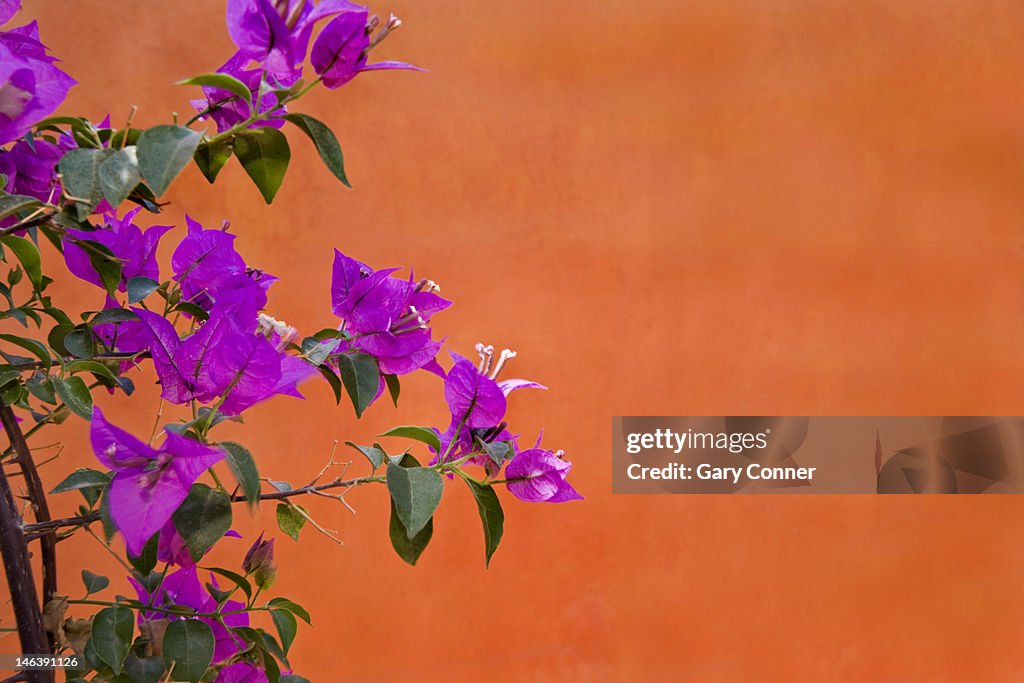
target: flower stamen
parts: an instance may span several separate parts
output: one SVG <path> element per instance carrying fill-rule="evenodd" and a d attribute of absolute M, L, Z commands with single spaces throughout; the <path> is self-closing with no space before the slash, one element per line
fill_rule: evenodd
<path fill-rule="evenodd" d="M 279 339 L 277 346 L 278 350 L 282 350 L 289 343 L 298 338 L 298 332 L 295 328 L 264 313 L 259 313 L 258 320 L 257 333 L 271 340 L 276 333 Z"/>
<path fill-rule="evenodd" d="M 381 43 L 390 33 L 399 28 L 402 24 L 401 20 L 392 13 L 384 26 L 372 40 L 366 49 L 367 53 Z M 379 22 L 379 19 L 373 18 L 377 21 L 373 25 L 374 29 Z"/>
<path fill-rule="evenodd" d="M 420 281 L 414 291 L 418 293 L 422 291 L 426 291 L 429 293 L 437 293 L 441 291 L 440 285 L 429 279 L 425 279 Z"/>
<path fill-rule="evenodd" d="M 490 345 L 485 345 L 479 342 L 474 346 L 481 359 L 480 365 L 478 367 L 478 371 L 482 374 L 486 374 L 489 370 L 493 361 L 494 347 Z"/>
<path fill-rule="evenodd" d="M 494 380 L 502 369 L 506 361 L 516 357 L 517 353 L 514 351 L 507 349 L 503 349 L 500 353 L 498 360 L 493 369 L 488 376 L 490 379 Z"/>

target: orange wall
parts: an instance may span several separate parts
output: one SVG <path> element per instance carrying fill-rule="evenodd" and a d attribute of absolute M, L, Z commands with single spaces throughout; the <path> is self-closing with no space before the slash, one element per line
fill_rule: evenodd
<path fill-rule="evenodd" d="M 550 392 L 514 395 L 511 417 L 528 439 L 544 425 L 547 445 L 566 449 L 583 504 L 528 506 L 506 496 L 506 538 L 487 572 L 473 502 L 457 481 L 445 492 L 432 545 L 414 570 L 403 565 L 388 547 L 386 499 L 381 489 L 353 492 L 354 517 L 330 500 L 308 501 L 321 524 L 339 531 L 344 547 L 308 532 L 300 545 L 279 537 L 280 592 L 312 607 L 316 628 L 300 633 L 293 664 L 316 681 L 470 681 L 1007 680 L 1021 676 L 1019 648 L 1024 609 L 1021 498 L 610 496 L 610 417 L 616 414 L 1024 414 L 1022 235 L 1024 220 L 1024 6 L 1010 1 L 781 0 L 432 2 L 395 1 L 391 8 L 406 21 L 381 54 L 427 66 L 430 74 L 369 73 L 338 92 L 316 92 L 302 107 L 338 130 L 356 190 L 343 191 L 296 134 L 294 165 L 274 206 L 266 207 L 235 164 L 212 189 L 193 170 L 172 190 L 168 218 L 179 223 L 184 211 L 211 223 L 230 217 L 247 260 L 283 277 L 273 291 L 271 310 L 308 331 L 331 323 L 327 289 L 332 246 L 379 266 L 412 264 L 458 303 L 436 321 L 454 349 L 468 354 L 478 339 L 519 350 L 511 372 L 549 384 Z M 27 1 L 27 14 L 40 18 L 44 38 L 79 82 L 64 111 L 123 121 L 130 104 L 140 104 L 140 124 L 164 122 L 168 111 L 188 112 L 189 90 L 170 83 L 214 68 L 230 53 L 220 2 Z M 252 410 L 244 436 L 266 474 L 303 483 L 325 463 L 333 439 L 363 441 L 390 424 L 443 421 L 439 382 L 426 375 L 407 382 L 401 411 L 382 404 L 362 424 L 334 406 L 325 387 L 311 387 L 306 403 L 286 399 Z M 63 584 L 75 595 L 82 563 L 112 573 L 116 569 L 89 538 L 63 543 Z M 48 485 L 90 459 L 79 420 L 63 431 L 66 451 L 43 471 Z M 148 434 L 156 401 L 100 400 L 110 416 Z M 63 301 L 96 306 L 94 288 L 66 284 Z M 217 559 L 237 563 L 248 542 L 225 541 Z M 272 506 L 243 531 L 274 523 Z"/>

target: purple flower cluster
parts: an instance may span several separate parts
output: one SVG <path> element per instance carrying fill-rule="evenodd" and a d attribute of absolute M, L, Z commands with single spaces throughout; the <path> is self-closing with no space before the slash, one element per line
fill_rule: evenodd
<path fill-rule="evenodd" d="M 221 230 L 208 230 L 187 216 L 188 234 L 175 249 L 170 262 L 181 300 L 200 308 L 206 319 L 194 321 L 193 330 L 183 339 L 168 318 L 141 306 L 130 309 L 135 316 L 95 325 L 92 331 L 107 347 L 125 353 L 148 352 L 160 381 L 163 398 L 173 403 L 213 403 L 222 414 L 235 415 L 276 394 L 299 396 L 297 385 L 317 373 L 314 365 L 285 351 L 295 332 L 261 312 L 267 303 L 266 291 L 277 278 L 248 267 L 234 248 L 235 236 Z M 194 562 L 170 519 L 199 475 L 223 457 L 223 452 L 186 436 L 168 432 L 160 448 L 153 448 L 111 424 L 97 408 L 92 418 L 92 445 L 98 459 L 114 473 L 109 495 L 112 520 L 124 536 L 130 553 L 138 554 L 151 536 L 159 531 L 159 558 L 186 567 Z M 102 245 L 122 263 L 121 292 L 133 276 L 161 280 L 155 254 L 159 240 L 171 226 L 154 226 L 142 231 L 134 222 L 138 209 L 123 215 L 107 214 L 105 226 L 93 231 L 67 230 L 78 243 L 65 243 L 65 257 L 69 270 L 82 279 L 100 287 L 103 283 L 88 254 L 86 241 Z M 104 308 L 124 310 L 116 299 L 108 294 Z"/>
<path fill-rule="evenodd" d="M 468 457 L 471 463 L 484 466 L 493 477 L 507 461 L 506 474 L 509 491 L 524 501 L 562 502 L 582 498 L 565 479 L 571 465 L 562 458 L 562 453 L 541 449 L 538 443 L 534 448 L 520 452 L 516 438 L 506 428 L 507 397 L 512 391 L 523 388 L 546 388 L 537 383 L 520 379 L 497 380 L 505 362 L 517 354 L 506 349 L 495 358 L 493 346 L 476 345 L 482 361 L 478 366 L 456 354 L 452 353 L 453 367 L 446 373 L 435 359 L 444 342 L 433 340 L 429 323 L 431 316 L 452 304 L 437 294 L 438 288 L 433 281 L 395 278 L 396 268 L 376 270 L 336 250 L 332 275 L 332 309 L 343 321 L 340 329 L 345 335 L 341 352 L 359 351 L 375 357 L 382 373 L 401 375 L 423 368 L 445 379 L 444 393 L 452 421 L 444 434 L 438 430 L 442 449 L 435 461 L 450 462 Z M 382 377 L 378 397 L 384 389 Z"/>
<path fill-rule="evenodd" d="M 179 283 L 183 300 L 194 304 L 210 312 L 215 301 L 239 300 L 248 298 L 257 311 L 266 304 L 266 292 L 277 278 L 257 270 L 248 268 L 244 260 L 234 247 L 236 236 L 227 232 L 225 228 L 220 230 L 204 229 L 202 225 L 186 215 L 188 234 L 179 244 L 172 255 L 171 264 L 175 280 Z"/>
<path fill-rule="evenodd" d="M 387 61 L 368 64 L 369 52 L 402 23 L 392 15 L 375 35 L 380 19 L 370 16 L 368 8 L 345 0 L 323 0 L 317 4 L 309 0 L 229 0 L 227 10 L 228 32 L 239 50 L 217 71 L 239 79 L 250 91 L 260 114 L 271 113 L 252 126 L 280 126 L 285 111 L 274 92 L 289 88 L 300 78 L 307 53 L 313 70 L 328 88 L 338 88 L 363 71 L 391 69 L 419 69 L 403 62 Z M 228 91 L 212 87 L 203 87 L 206 99 L 193 101 L 193 105 L 202 116 L 214 119 L 220 132 L 248 120 L 253 113 L 251 102 L 245 102 Z M 315 39 L 310 50 L 310 42 L 315 29 L 322 21 L 327 21 Z"/>
<path fill-rule="evenodd" d="M 401 25 L 401 21 L 392 14 L 377 35 L 372 34 L 379 24 L 379 18 L 369 16 L 368 9 L 351 3 L 344 3 L 352 6 L 327 24 L 312 47 L 310 60 L 314 70 L 323 80 L 325 86 L 331 89 L 339 88 L 360 73 L 365 71 L 403 69 L 408 70 L 423 70 L 418 67 L 399 61 L 384 61 L 371 64 L 367 63 L 369 52 L 389 34 Z"/>
<path fill-rule="evenodd" d="M 59 193 L 56 167 L 62 155 L 75 145 L 69 136 L 61 136 L 56 143 L 40 138 L 30 140 L 19 140 L 9 149 L 0 153 L 0 171 L 8 180 L 2 189 L 8 193 L 30 196 L 45 202 L 51 202 Z"/>
<path fill-rule="evenodd" d="M 171 522 L 172 515 L 185 499 L 191 486 L 201 474 L 223 458 L 223 452 L 192 439 L 168 432 L 160 448 L 154 449 L 127 432 L 108 422 L 100 410 L 95 408 L 91 424 L 91 445 L 99 461 L 115 473 L 109 489 L 110 516 L 125 539 L 128 550 L 134 555 L 139 555 L 148 540 Z"/>
<path fill-rule="evenodd" d="M 269 680 L 265 671 L 259 668 L 254 664 L 247 661 L 238 661 L 222 668 L 219 672 L 213 683 L 268 683 Z"/>
<path fill-rule="evenodd" d="M 201 115 L 214 121 L 219 133 L 249 119 L 254 113 L 265 114 L 270 112 L 267 118 L 256 124 L 260 126 L 281 127 L 284 121 L 283 117 L 287 112 L 286 108 L 280 105 L 278 97 L 274 91 L 292 86 L 298 80 L 299 72 L 295 72 L 281 76 L 267 75 L 261 68 L 245 68 L 251 59 L 237 51 L 217 72 L 231 76 L 243 83 L 258 100 L 257 112 L 253 112 L 251 103 L 226 90 L 211 86 L 203 86 L 203 92 L 207 99 L 191 101 L 192 105 Z M 263 79 L 266 75 L 270 87 L 262 88 Z"/>
<path fill-rule="evenodd" d="M 404 375 L 422 368 L 443 376 L 443 371 L 435 359 L 443 343 L 432 339 L 429 323 L 432 316 L 450 306 L 451 302 L 438 296 L 439 287 L 430 280 L 415 281 L 392 277 L 398 268 L 376 270 L 335 250 L 331 287 L 332 311 L 343 320 L 340 330 L 346 334 L 347 350 L 358 350 L 377 358 L 382 374 Z"/>
<path fill-rule="evenodd" d="M 276 325 L 269 324 L 270 318 L 259 313 L 266 304 L 266 291 L 275 278 L 247 267 L 233 246 L 234 236 L 222 231 L 207 230 L 189 217 L 189 234 L 175 249 L 171 262 L 183 299 L 199 306 L 209 312 L 208 319 L 183 340 L 165 317 L 141 308 L 133 309 L 150 334 L 150 353 L 162 387 L 162 398 L 176 404 L 217 401 L 221 412 L 235 415 L 277 393 L 301 397 L 296 386 L 316 373 L 315 367 L 300 358 L 285 353 L 285 345 L 290 339 L 282 338 Z"/>
<path fill-rule="evenodd" d="M 0 145 L 21 137 L 37 122 L 52 113 L 66 97 L 68 91 L 75 81 L 54 65 L 56 59 L 47 55 L 47 49 L 40 41 L 36 21 L 25 25 L 0 32 Z M 0 0 L 0 25 L 7 23 L 20 9 L 20 0 Z"/>
<path fill-rule="evenodd" d="M 479 366 L 452 352 L 454 365 L 445 378 L 445 399 L 451 415 L 451 422 L 445 433 L 440 433 L 441 451 L 437 458 L 449 462 L 470 456 L 482 446 L 485 452 L 470 459 L 474 464 L 483 465 L 492 476 L 498 473 L 504 463 L 508 490 L 516 497 L 527 502 L 563 502 L 583 498 L 566 480 L 571 464 L 563 459 L 561 451 L 554 452 L 540 448 L 540 438 L 532 449 L 520 450 L 515 436 L 510 433 L 504 420 L 507 409 L 507 397 L 513 391 L 524 388 L 546 389 L 538 383 L 520 379 L 496 380 L 506 361 L 516 356 L 515 352 L 503 349 L 495 360 L 494 347 L 477 344 L 477 350 L 481 358 Z"/>
<path fill-rule="evenodd" d="M 249 626 L 249 615 L 244 611 L 245 603 L 228 599 L 219 605 L 216 598 L 201 585 L 196 566 L 190 566 L 179 569 L 164 576 L 157 587 L 151 591 L 135 579 L 129 578 L 136 591 L 139 601 L 150 607 L 165 610 L 175 607 L 185 607 L 204 614 L 225 613 L 218 617 L 195 617 L 208 625 L 213 633 L 215 641 L 212 663 L 217 664 L 225 661 L 241 652 L 246 643 L 227 629 Z M 165 613 L 140 608 L 138 622 L 142 632 L 150 632 L 154 625 L 172 618 Z M 248 679 L 233 677 L 229 674 L 227 678 L 216 678 L 217 681 L 244 681 Z M 210 573 L 210 584 L 215 589 L 219 588 L 216 577 Z M 235 665 L 228 665 L 222 672 L 232 669 Z"/>
<path fill-rule="evenodd" d="M 105 226 L 92 231 L 67 229 L 66 233 L 76 240 L 95 242 L 104 246 L 121 262 L 122 278 L 118 288 L 122 292 L 126 291 L 126 282 L 133 277 L 145 277 L 159 281 L 159 268 L 156 258 L 156 250 L 161 238 L 173 226 L 152 226 L 144 231 L 133 222 L 142 207 L 137 207 L 119 219 L 114 211 L 104 215 Z M 81 279 L 100 287 L 104 286 L 100 275 L 97 271 L 87 248 L 68 240 L 64 246 L 65 262 L 70 272 Z"/>
<path fill-rule="evenodd" d="M 47 55 L 47 49 L 40 41 L 37 23 L 33 22 L 22 26 L 0 31 L 0 146 L 18 140 L 9 149 L 0 150 L 0 172 L 6 179 L 1 188 L 4 192 L 29 196 L 49 202 L 57 192 L 56 166 L 61 156 L 73 143 L 69 137 L 63 136 L 55 142 L 39 138 L 20 139 L 39 121 L 53 112 L 65 98 L 74 80 L 54 65 L 56 59 Z M 20 0 L 0 0 L 0 26 L 6 24 L 20 9 Z M 13 217 L 3 220 L 4 225 L 13 223 Z"/>

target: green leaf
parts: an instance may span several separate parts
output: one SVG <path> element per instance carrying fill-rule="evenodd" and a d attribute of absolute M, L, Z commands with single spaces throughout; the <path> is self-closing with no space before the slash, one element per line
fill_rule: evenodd
<path fill-rule="evenodd" d="M 98 376 L 106 378 L 114 382 L 117 382 L 117 375 L 107 366 L 97 361 L 87 360 L 76 360 L 68 363 L 65 367 L 65 371 L 69 374 L 80 372 L 90 372 Z"/>
<path fill-rule="evenodd" d="M 163 641 L 163 659 L 168 668 L 173 667 L 174 680 L 196 683 L 206 672 L 212 662 L 215 646 L 215 637 L 209 625 L 198 619 L 173 620 L 167 627 Z"/>
<path fill-rule="evenodd" d="M 341 339 L 327 340 L 320 340 L 313 337 L 307 337 L 302 341 L 301 350 L 307 361 L 316 366 L 320 366 L 338 347 L 341 343 Z"/>
<path fill-rule="evenodd" d="M 339 378 L 329 366 L 321 365 L 316 367 L 328 383 L 336 399 L 336 403 L 340 405 L 342 385 Z"/>
<path fill-rule="evenodd" d="M 92 266 L 99 276 L 107 292 L 113 296 L 117 291 L 122 278 L 122 263 L 107 246 L 94 241 L 82 240 L 89 247 L 85 250 Z"/>
<path fill-rule="evenodd" d="M 299 533 L 306 522 L 306 518 L 297 510 L 291 505 L 287 503 L 279 503 L 276 510 L 276 515 L 279 528 L 297 542 Z"/>
<path fill-rule="evenodd" d="M 275 658 L 284 663 L 289 668 L 291 667 L 286 654 L 274 636 L 261 629 L 257 633 L 258 641 L 266 651 L 274 656 L 270 658 L 265 658 L 265 662 Z M 268 670 L 268 678 L 272 672 Z"/>
<path fill-rule="evenodd" d="M 66 348 L 64 344 L 64 340 L 67 335 L 74 330 L 74 326 L 70 324 L 58 324 L 47 334 L 47 342 L 59 355 L 66 355 L 70 353 Z"/>
<path fill-rule="evenodd" d="M 194 318 L 200 321 L 206 321 L 209 317 L 209 313 L 195 303 L 186 301 L 181 301 L 176 306 L 177 310 L 187 313 Z"/>
<path fill-rule="evenodd" d="M 13 382 L 6 385 L 0 392 L 0 400 L 10 405 L 17 405 L 23 403 L 26 392 L 20 382 Z"/>
<path fill-rule="evenodd" d="M 303 607 L 297 603 L 286 598 L 281 597 L 277 597 L 272 599 L 268 602 L 268 606 L 273 609 L 283 609 L 289 611 L 311 626 L 311 618 L 309 612 Z"/>
<path fill-rule="evenodd" d="M 236 155 L 246 172 L 258 188 L 267 204 L 271 203 L 282 183 L 290 160 L 290 151 L 286 137 L 278 130 L 268 126 L 243 131 L 236 136 L 234 145 Z"/>
<path fill-rule="evenodd" d="M 55 392 L 60 399 L 75 413 L 87 421 L 91 420 L 93 404 L 92 396 L 86 384 L 82 378 L 77 376 L 73 376 L 65 378 L 53 378 Z"/>
<path fill-rule="evenodd" d="M 134 620 L 132 611 L 128 607 L 117 606 L 106 608 L 97 613 L 93 620 L 91 635 L 91 639 L 96 655 L 116 673 L 120 673 L 124 659 L 128 653 L 134 629 Z"/>
<path fill-rule="evenodd" d="M 395 407 L 398 407 L 398 401 L 400 393 L 400 382 L 397 375 L 389 374 L 385 374 L 384 377 L 386 385 Z"/>
<path fill-rule="evenodd" d="M 113 152 L 108 149 L 99 149 L 77 148 L 69 151 L 60 159 L 59 168 L 62 178 L 62 183 L 65 194 L 76 200 L 76 212 L 78 220 L 84 220 L 104 196 L 98 174 L 99 167 Z"/>
<path fill-rule="evenodd" d="M 112 149 L 121 149 L 127 146 L 136 146 L 139 138 L 144 130 L 134 128 L 120 129 L 111 136 L 108 147 Z"/>
<path fill-rule="evenodd" d="M 298 675 L 292 674 L 282 674 L 279 680 L 279 683 L 312 683 L 306 678 Z"/>
<path fill-rule="evenodd" d="M 389 536 L 393 547 L 397 554 L 407 563 L 414 566 L 432 538 L 433 530 L 433 522 L 431 518 L 420 532 L 410 539 L 405 527 L 399 517 L 394 500 L 392 500 L 389 527 Z"/>
<path fill-rule="evenodd" d="M 203 484 L 193 484 L 187 498 L 173 515 L 174 525 L 184 541 L 193 560 L 197 561 L 224 536 L 230 527 L 232 519 L 231 500 L 227 494 Z"/>
<path fill-rule="evenodd" d="M 243 423 L 245 419 L 240 415 L 232 415 L 226 414 L 216 411 L 209 407 L 200 407 L 198 411 L 198 415 L 197 419 L 186 424 L 190 426 L 196 424 L 207 424 L 212 427 L 227 421 L 233 422 Z"/>
<path fill-rule="evenodd" d="M 157 197 L 164 194 L 172 182 L 192 158 L 203 134 L 181 126 L 169 125 L 159 125 L 144 131 L 139 138 L 137 146 L 139 167 L 144 178 Z"/>
<path fill-rule="evenodd" d="M 130 656 L 125 660 L 124 669 L 134 683 L 159 683 L 165 668 L 162 658 L 156 657 L 139 658 L 134 656 Z"/>
<path fill-rule="evenodd" d="M 14 344 L 30 352 L 38 358 L 39 358 L 43 365 L 43 369 L 49 370 L 52 362 L 49 352 L 45 345 L 36 340 L 9 334 L 0 334 L 0 340 Z"/>
<path fill-rule="evenodd" d="M 80 148 L 98 149 L 103 149 L 103 137 L 93 123 L 86 120 L 82 126 L 73 126 L 71 132 L 72 137 Z M 104 136 L 109 138 L 109 135 Z"/>
<path fill-rule="evenodd" d="M 211 87 L 228 91 L 237 96 L 244 102 L 250 102 L 253 96 L 253 94 L 246 85 L 236 78 L 224 73 L 210 73 L 197 76 L 177 82 L 176 85 L 193 85 Z"/>
<path fill-rule="evenodd" d="M 0 196 L 0 219 L 6 218 L 21 211 L 34 210 L 43 204 L 37 198 L 21 195 L 11 194 Z"/>
<path fill-rule="evenodd" d="M 263 656 L 263 664 L 268 683 L 279 683 L 281 673 L 280 668 L 276 660 L 273 656 Z M 265 634 L 265 638 L 273 638 L 269 634 Z"/>
<path fill-rule="evenodd" d="M 258 471 L 251 453 L 245 447 L 233 442 L 220 442 L 220 446 L 225 452 L 228 465 L 243 490 L 247 500 L 252 508 L 256 508 L 260 498 L 260 481 Z"/>
<path fill-rule="evenodd" d="M 110 475 L 92 469 L 84 468 L 79 468 L 74 471 L 51 490 L 49 494 L 55 494 L 88 488 L 103 488 L 110 482 Z"/>
<path fill-rule="evenodd" d="M 351 188 L 351 184 L 345 175 L 343 154 L 339 143 L 336 137 L 329 127 L 311 116 L 298 113 L 291 113 L 284 116 L 288 121 L 296 125 L 313 141 L 320 156 L 327 168 L 346 186 Z"/>
<path fill-rule="evenodd" d="M 46 375 L 38 374 L 25 382 L 26 389 L 41 402 L 51 404 L 56 404 L 56 397 L 52 384 Z"/>
<path fill-rule="evenodd" d="M 245 593 L 248 598 L 252 598 L 252 588 L 250 583 L 244 576 L 226 569 L 218 568 L 208 568 L 208 570 L 221 576 L 226 578 L 231 581 L 241 589 Z"/>
<path fill-rule="evenodd" d="M 496 465 L 500 467 L 507 459 L 511 458 L 514 452 L 509 441 L 487 442 L 478 439 L 478 441 L 492 462 Z"/>
<path fill-rule="evenodd" d="M 407 469 L 392 462 L 387 466 L 387 487 L 394 502 L 400 519 L 406 529 L 408 538 L 411 539 L 417 535 L 430 520 L 440 501 L 443 490 L 443 478 L 436 470 L 420 467 Z"/>
<path fill-rule="evenodd" d="M 117 528 L 113 521 L 110 512 L 109 488 L 104 493 L 100 503 L 99 511 L 105 538 L 108 544 L 112 541 L 117 532 Z"/>
<path fill-rule="evenodd" d="M 115 210 L 120 204 L 124 202 L 141 180 L 136 146 L 129 146 L 115 152 L 100 163 L 97 172 L 102 195 Z"/>
<path fill-rule="evenodd" d="M 9 370 L 0 372 L 0 388 L 1 388 L 14 381 L 20 379 L 21 373 L 19 370 Z"/>
<path fill-rule="evenodd" d="M 379 371 L 376 359 L 367 354 L 359 353 L 338 355 L 337 360 L 341 380 L 353 404 L 357 417 L 360 417 L 373 399 L 379 387 Z"/>
<path fill-rule="evenodd" d="M 83 569 L 81 573 L 82 580 L 86 590 L 87 595 L 93 594 L 103 590 L 109 586 L 110 581 L 107 577 L 90 572 L 89 570 Z"/>
<path fill-rule="evenodd" d="M 489 566 L 490 560 L 497 548 L 503 535 L 504 515 L 498 496 L 490 485 L 483 486 L 472 481 L 465 479 L 476 501 L 484 532 L 485 542 L 486 565 Z"/>
<path fill-rule="evenodd" d="M 75 329 L 65 334 L 61 341 L 61 345 L 71 354 L 78 358 L 85 359 L 91 358 L 95 353 L 95 344 L 91 332 L 87 329 Z"/>
<path fill-rule="evenodd" d="M 376 469 L 382 465 L 386 457 L 386 452 L 375 446 L 362 446 L 346 440 L 347 445 L 363 454 L 370 462 L 373 468 Z"/>
<path fill-rule="evenodd" d="M 83 117 L 61 116 L 53 116 L 42 119 L 34 125 L 39 128 L 66 126 L 74 128 L 84 128 L 91 125 L 89 121 Z"/>
<path fill-rule="evenodd" d="M 297 632 L 297 622 L 295 617 L 290 611 L 282 609 L 271 609 L 271 616 L 278 633 L 284 653 L 287 655 L 288 652 Z"/>
<path fill-rule="evenodd" d="M 432 430 L 424 427 L 416 426 L 398 426 L 378 436 L 385 437 L 396 437 L 409 439 L 421 442 L 427 445 L 440 455 L 441 445 L 439 436 Z"/>
<path fill-rule="evenodd" d="M 102 669 L 106 667 L 96 652 L 95 646 L 95 642 L 91 636 L 86 645 L 84 656 L 86 667 L 83 667 L 88 671 L 95 669 Z"/>
<path fill-rule="evenodd" d="M 42 288 L 41 258 L 38 249 L 32 241 L 26 238 L 10 235 L 0 239 L 3 246 L 11 250 L 22 264 L 28 277 L 37 291 Z"/>
<path fill-rule="evenodd" d="M 421 466 L 420 462 L 408 451 L 401 454 L 393 456 L 389 455 L 388 458 L 391 463 L 407 468 L 413 468 Z M 374 444 L 378 446 L 380 444 Z"/>
<path fill-rule="evenodd" d="M 122 308 L 109 308 L 98 311 L 91 319 L 90 324 L 101 324 L 134 321 L 139 319 L 138 315 L 134 312 L 128 309 Z"/>
<path fill-rule="evenodd" d="M 134 556 L 130 553 L 126 553 L 132 566 L 143 576 L 149 575 L 155 568 L 158 561 L 159 540 L 160 534 L 159 531 L 149 538 L 138 556 Z"/>
<path fill-rule="evenodd" d="M 230 138 L 212 143 L 204 142 L 199 145 L 194 155 L 194 162 L 211 185 L 234 153 L 234 139 Z"/>
<path fill-rule="evenodd" d="M 127 284 L 128 304 L 134 304 L 143 300 L 147 297 L 159 287 L 159 283 L 150 278 L 141 276 L 135 276 L 128 280 Z"/>

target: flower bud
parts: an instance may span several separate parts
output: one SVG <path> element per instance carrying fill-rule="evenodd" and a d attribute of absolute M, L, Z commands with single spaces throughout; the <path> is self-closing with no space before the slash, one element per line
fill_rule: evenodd
<path fill-rule="evenodd" d="M 274 583 L 277 570 L 273 563 L 274 538 L 264 542 L 262 533 L 247 552 L 243 561 L 242 567 L 245 572 L 253 575 L 258 586 L 265 589 Z"/>
<path fill-rule="evenodd" d="M 256 571 L 253 576 L 258 586 L 262 589 L 270 588 L 275 583 L 277 572 L 277 567 L 273 565 L 269 565 Z"/>

